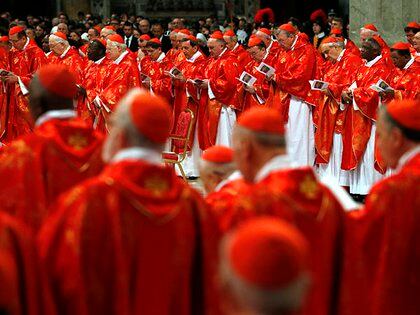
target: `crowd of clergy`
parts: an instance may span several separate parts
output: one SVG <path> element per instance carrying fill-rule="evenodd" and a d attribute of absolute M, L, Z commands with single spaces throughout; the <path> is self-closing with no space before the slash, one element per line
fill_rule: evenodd
<path fill-rule="evenodd" d="M 273 13 L 264 9 L 255 16 L 256 24 L 248 33 L 233 22 L 222 27 L 213 24 L 208 34 L 199 33 L 180 18 L 173 19 L 166 34 L 161 23 L 152 24 L 143 17 L 136 28 L 131 21 L 104 20 L 86 29 L 86 42 L 77 45 L 64 18 L 52 28 L 46 43 L 38 42 L 25 23 L 11 20 L 6 33 L 0 37 L 0 315 L 108 314 L 143 315 L 414 315 L 420 314 L 420 23 L 407 22 L 402 40 L 388 45 L 374 23 L 362 26 L 358 45 L 345 36 L 347 31 L 342 19 L 317 10 L 311 16 L 314 37 L 306 35 L 294 17 L 284 24 L 269 23 Z M 188 180 L 198 178 L 205 192 L 199 191 Z"/>

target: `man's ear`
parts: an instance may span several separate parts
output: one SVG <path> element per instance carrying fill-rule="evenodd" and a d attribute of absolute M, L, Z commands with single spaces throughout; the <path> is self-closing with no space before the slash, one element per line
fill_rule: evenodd
<path fill-rule="evenodd" d="M 402 147 L 404 143 L 404 136 L 402 132 L 399 128 L 392 128 L 391 133 L 390 131 L 390 136 L 394 139 L 392 143 L 394 147 L 394 149 L 397 149 Z"/>

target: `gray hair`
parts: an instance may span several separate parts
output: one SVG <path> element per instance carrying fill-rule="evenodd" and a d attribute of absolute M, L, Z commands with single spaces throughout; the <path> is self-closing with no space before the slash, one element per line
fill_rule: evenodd
<path fill-rule="evenodd" d="M 202 160 L 200 160 L 200 169 L 205 170 L 207 171 L 205 172 L 210 172 L 219 176 L 226 178 L 232 174 L 236 169 L 236 165 L 234 162 L 230 163 L 218 163 Z"/>
<path fill-rule="evenodd" d="M 258 144 L 259 144 L 266 147 L 277 147 L 282 148 L 286 146 L 286 140 L 284 135 L 281 135 L 263 132 L 256 132 L 242 127 L 238 125 L 235 127 L 242 133 L 246 136 L 254 138 Z"/>

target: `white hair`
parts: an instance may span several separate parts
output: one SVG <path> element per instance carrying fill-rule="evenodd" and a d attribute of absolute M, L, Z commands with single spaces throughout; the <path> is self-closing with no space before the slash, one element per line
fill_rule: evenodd
<path fill-rule="evenodd" d="M 69 44 L 68 40 L 65 40 L 60 37 L 53 34 L 52 33 L 49 37 L 50 42 L 52 40 L 57 43 L 62 43 L 66 45 L 67 47 Z"/>
<path fill-rule="evenodd" d="M 361 31 L 365 32 L 370 35 L 372 36 L 380 34 L 377 32 L 363 27 L 362 26 Z"/>
<path fill-rule="evenodd" d="M 234 162 L 228 163 L 217 163 L 204 160 L 201 159 L 199 163 L 200 163 L 200 169 L 202 170 L 206 170 L 206 172 L 210 172 L 223 177 L 224 178 L 226 178 L 233 173 L 236 169 L 236 165 Z"/>
<path fill-rule="evenodd" d="M 333 47 L 345 48 L 344 47 L 344 42 L 342 41 L 337 41 L 339 42 L 329 43 L 322 43 L 322 46 Z"/>
<path fill-rule="evenodd" d="M 123 52 L 126 51 L 127 47 L 126 44 L 119 43 L 114 41 L 112 41 L 108 39 L 107 42 L 107 46 L 120 48 Z"/>

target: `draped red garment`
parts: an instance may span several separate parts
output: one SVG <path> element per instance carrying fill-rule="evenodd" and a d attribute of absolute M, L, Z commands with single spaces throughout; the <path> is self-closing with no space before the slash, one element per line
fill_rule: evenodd
<path fill-rule="evenodd" d="M 220 114 L 223 105 L 226 106 L 230 106 L 236 109 L 238 108 L 236 90 L 238 71 L 237 59 L 226 50 L 216 58 L 210 58 L 207 66 L 204 72 L 204 77 L 209 80 L 209 85 L 215 97 L 212 99 L 208 98 L 207 104 L 203 110 L 203 120 L 204 124 L 203 129 L 206 133 L 203 137 L 203 139 L 206 143 L 205 148 L 215 145 Z"/>
<path fill-rule="evenodd" d="M 399 100 L 404 99 L 420 99 L 420 60 L 416 58 L 410 66 L 406 69 L 399 71 L 398 74 L 393 77 L 390 82 L 391 87 L 393 87 L 395 91 L 395 94 L 394 98 Z M 385 101 L 391 101 L 386 99 Z"/>
<path fill-rule="evenodd" d="M 83 77 L 83 70 L 85 66 L 85 61 L 80 55 L 78 51 L 75 47 L 70 47 L 70 48 L 64 56 L 58 56 L 53 53 L 49 55 L 51 58 L 49 56 L 49 63 L 56 64 L 61 64 L 66 66 L 70 68 L 76 76 L 76 81 L 79 85 L 82 81 Z"/>
<path fill-rule="evenodd" d="M 353 97 L 359 109 L 355 110 L 352 104 L 347 106 L 347 110 L 346 119 L 344 123 L 343 140 L 343 155 L 341 168 L 344 170 L 350 170 L 355 169 L 362 158 L 371 134 L 372 123 L 376 121 L 376 114 L 380 99 L 377 92 L 370 88 L 371 85 L 376 84 L 379 78 L 388 82 L 392 69 L 387 64 L 383 57 L 370 67 L 363 65 L 360 67 L 352 81 L 357 83 L 357 87 L 353 92 Z M 377 163 L 377 157 L 375 153 L 375 160 Z"/>
<path fill-rule="evenodd" d="M 173 95 L 171 79 L 169 75 L 164 72 L 169 71 L 174 67 L 173 60 L 166 56 L 162 59 L 158 58 L 158 60 L 154 60 L 148 59 L 143 63 L 141 70 L 144 75 L 150 78 L 150 90 L 157 95 L 164 97 L 171 105 L 172 103 Z"/>
<path fill-rule="evenodd" d="M 315 50 L 311 44 L 301 36 L 297 35 L 296 41 L 293 47 L 286 51 L 280 51 L 277 57 L 276 71 L 273 79 L 271 83 L 270 96 L 267 102 L 267 106 L 274 108 L 280 111 L 287 122 L 290 102 L 290 96 L 294 96 L 305 101 L 309 101 L 309 96 L 310 87 L 309 80 L 312 80 L 316 74 L 316 54 Z"/>
<path fill-rule="evenodd" d="M 359 48 L 358 48 L 354 42 L 349 39 L 345 39 L 345 49 L 352 53 L 354 55 L 361 57 L 361 53 Z"/>
<path fill-rule="evenodd" d="M 418 314 L 418 292 L 420 292 L 420 274 L 418 266 L 420 265 L 420 216 L 419 212 L 420 206 L 420 154 L 418 153 L 396 173 L 374 185 L 367 197 L 364 209 L 355 214 L 351 213 L 347 218 L 343 261 L 344 265 L 340 291 L 340 315 L 413 315 Z"/>
<path fill-rule="evenodd" d="M 266 178 L 251 187 L 250 193 L 237 198 L 235 213 L 230 218 L 231 229 L 245 220 L 264 215 L 272 215 L 291 222 L 303 233 L 310 245 L 310 254 L 311 288 L 301 314 L 312 314 L 317 315 L 334 314 L 336 298 L 336 283 L 339 271 L 339 249 L 341 245 L 341 238 L 343 214 L 342 207 L 330 191 L 318 182 L 312 168 L 305 167 L 294 169 L 284 169 L 271 172 Z"/>
<path fill-rule="evenodd" d="M 94 119 L 97 114 L 97 110 L 93 102 L 97 95 L 99 90 L 100 84 L 105 78 L 107 74 L 108 68 L 112 61 L 106 57 L 100 61 L 96 62 L 88 60 L 84 69 L 83 69 L 81 85 L 86 91 L 86 97 L 78 97 L 78 103 L 77 110 L 78 116 L 82 118 L 85 122 L 92 126 Z"/>
<path fill-rule="evenodd" d="M 174 66 L 178 66 L 181 63 L 186 60 L 185 56 L 180 49 L 171 48 L 165 55 L 166 55 L 166 59 L 168 59 Z"/>
<path fill-rule="evenodd" d="M 218 240 L 217 227 L 204 207 L 204 202 L 198 193 L 177 177 L 171 168 L 151 164 L 141 160 L 123 160 L 110 165 L 98 176 L 81 184 L 62 197 L 56 206 L 57 212 L 45 225 L 39 236 L 38 242 L 42 265 L 48 272 L 49 282 L 53 288 L 54 299 L 60 314 L 117 314 L 121 315 L 142 314 L 218 314 L 218 305 L 213 284 L 217 263 L 217 246 Z"/>
<path fill-rule="evenodd" d="M 7 129 L 8 115 L 8 100 L 7 87 L 6 83 L 1 82 L 0 87 L 0 144 L 5 137 Z M 8 50 L 0 46 L 0 69 L 9 70 L 9 57 Z"/>
<path fill-rule="evenodd" d="M 250 55 L 249 54 L 243 46 L 239 44 L 238 44 L 229 52 L 232 54 L 237 58 L 238 69 L 238 73 L 240 74 L 248 63 L 252 60 Z"/>
<path fill-rule="evenodd" d="M 24 95 L 18 82 L 7 85 L 8 101 L 8 118 L 7 129 L 3 139 L 0 139 L 3 142 L 9 142 L 21 135 L 31 132 L 33 125 L 33 120 L 29 112 L 28 105 L 28 94 Z M 19 77 L 26 88 L 27 89 L 34 73 L 43 65 L 47 62 L 44 52 L 35 44 L 29 42 L 23 50 L 18 50 L 12 47 L 9 52 L 9 58 L 10 66 L 9 70 Z"/>
<path fill-rule="evenodd" d="M 102 136 L 96 132 L 79 119 L 53 119 L 36 127 L 33 133 L 20 138 L 13 142 L 7 147 L 3 148 L 0 160 L 0 177 L 9 179 L 0 182 L 0 201 L 3 210 L 17 217 L 27 224 L 32 230 L 37 231 L 51 211 L 55 209 L 49 207 L 59 195 L 76 184 L 99 173 L 103 166 L 101 156 Z"/>
<path fill-rule="evenodd" d="M 328 163 L 329 161 L 332 147 L 334 132 L 342 133 L 343 126 L 345 119 L 346 110 L 340 111 L 341 94 L 343 90 L 349 87 L 352 82 L 352 78 L 362 63 L 362 59 L 360 57 L 353 55 L 350 51 L 344 50 L 344 53 L 340 59 L 333 63 L 324 74 L 321 80 L 329 83 L 328 88 L 328 93 L 317 93 L 318 97 L 318 102 L 315 108 L 317 118 L 316 123 L 317 128 L 315 134 L 316 163 Z"/>
<path fill-rule="evenodd" d="M 0 313 L 11 315 L 47 315 L 54 314 L 49 294 L 46 290 L 44 278 L 40 273 L 36 250 L 32 235 L 27 227 L 17 220 L 5 213 L 0 211 L 0 281 L 1 285 L 0 290 Z"/>

